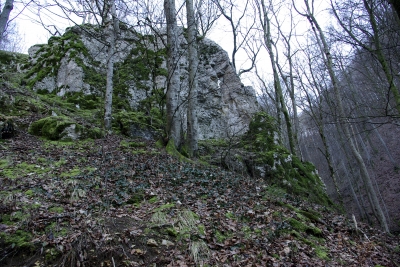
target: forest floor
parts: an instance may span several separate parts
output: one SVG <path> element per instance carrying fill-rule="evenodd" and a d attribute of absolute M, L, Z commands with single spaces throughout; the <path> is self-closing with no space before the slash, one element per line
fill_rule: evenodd
<path fill-rule="evenodd" d="M 111 135 L 104 139 L 80 141 L 75 143 L 46 141 L 20 130 L 15 138 L 0 141 L 0 266 L 240 266 L 400 266 L 400 245 L 398 236 L 388 235 L 359 222 L 357 227 L 353 221 L 338 213 L 331 207 L 318 206 L 290 195 L 278 188 L 267 184 L 262 180 L 257 180 L 213 166 L 201 164 L 180 162 L 150 142 L 139 140 L 130 140 L 117 135 Z"/>

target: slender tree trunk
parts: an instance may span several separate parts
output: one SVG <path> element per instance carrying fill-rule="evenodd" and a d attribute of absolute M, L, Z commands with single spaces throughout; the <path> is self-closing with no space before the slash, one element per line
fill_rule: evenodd
<path fill-rule="evenodd" d="M 281 85 L 278 72 L 277 63 L 275 60 L 275 56 L 272 47 L 271 33 L 270 24 L 270 20 L 268 16 L 268 12 L 264 0 L 261 0 L 261 8 L 259 5 L 260 18 L 263 28 L 263 34 L 264 42 L 266 46 L 270 59 L 274 77 L 274 88 L 277 96 L 277 100 L 280 105 L 281 110 L 284 116 L 286 125 L 290 151 L 292 154 L 296 155 L 295 142 L 293 136 L 292 126 L 290 118 L 289 113 L 285 104 Z"/>
<path fill-rule="evenodd" d="M 373 1 L 368 2 L 367 0 L 363 0 L 364 7 L 368 14 L 370 25 L 373 32 L 372 36 L 368 35 L 368 38 L 371 38 L 373 42 L 371 43 L 374 45 L 369 46 L 365 43 L 362 42 L 362 39 L 354 34 L 351 27 L 345 25 L 343 21 L 340 18 L 331 0 L 331 5 L 333 13 L 339 23 L 346 33 L 354 40 L 356 44 L 369 52 L 376 57 L 381 66 L 386 79 L 389 84 L 389 89 L 393 96 L 396 110 L 400 115 L 400 93 L 394 81 L 394 76 L 392 75 L 392 71 L 384 53 L 383 50 L 379 34 L 379 30 L 377 22 L 375 16 L 374 11 L 377 7 L 373 6 Z"/>
<path fill-rule="evenodd" d="M 168 75 L 167 86 L 166 101 L 167 121 L 166 130 L 169 140 L 174 142 L 175 147 L 179 147 L 181 143 L 181 124 L 179 110 L 179 87 L 180 83 L 179 58 L 179 53 L 178 46 L 179 48 L 178 32 L 176 16 L 175 1 L 173 0 L 164 0 L 164 10 L 167 23 L 167 34 L 168 54 L 167 63 Z"/>
<path fill-rule="evenodd" d="M 361 206 L 359 201 L 357 197 L 357 195 L 354 190 L 353 184 L 348 174 L 348 172 L 347 167 L 346 169 L 342 160 L 342 166 L 346 175 L 347 180 L 350 186 L 350 189 L 353 197 L 355 201 L 360 214 L 361 218 L 365 218 L 365 211 Z"/>
<path fill-rule="evenodd" d="M 364 161 L 361 156 L 354 143 L 345 114 L 337 78 L 333 66 L 333 62 L 331 54 L 323 32 L 311 11 L 308 0 L 304 0 L 307 8 L 307 14 L 305 14 L 311 25 L 315 34 L 315 36 L 319 42 L 319 46 L 322 54 L 331 80 L 338 111 L 339 115 L 339 125 L 342 129 L 347 140 L 354 157 L 359 165 L 361 173 L 361 176 L 365 184 L 371 200 L 374 212 L 379 220 L 383 229 L 387 232 L 389 232 L 388 225 L 374 188 Z"/>
<path fill-rule="evenodd" d="M 0 44 L 3 40 L 3 36 L 5 32 L 9 18 L 11 12 L 13 8 L 13 6 L 14 0 L 6 0 L 2 11 L 0 15 Z"/>
<path fill-rule="evenodd" d="M 381 65 L 387 80 L 389 84 L 390 91 L 392 92 L 396 104 L 396 108 L 400 115 L 400 96 L 399 91 L 395 84 L 393 76 L 388 63 L 384 54 L 380 39 L 378 32 L 378 26 L 376 21 L 375 18 L 373 9 L 366 0 L 363 0 L 364 6 L 368 13 L 373 31 L 373 38 L 376 49 L 372 50 L 374 51 L 377 58 Z"/>
<path fill-rule="evenodd" d="M 113 86 L 113 78 L 114 58 L 115 48 L 117 36 L 119 32 L 119 24 L 118 19 L 116 15 L 116 11 L 115 4 L 114 0 L 110 0 L 108 4 L 110 5 L 111 19 L 108 26 L 109 33 L 108 58 L 107 64 L 106 87 L 105 102 L 105 106 L 104 125 L 106 130 L 111 130 L 112 116 L 112 108 Z"/>
<path fill-rule="evenodd" d="M 198 148 L 198 129 L 197 106 L 198 79 L 197 75 L 198 67 L 197 40 L 197 30 L 193 6 L 193 0 L 186 0 L 187 17 L 188 29 L 188 50 L 189 72 L 189 89 L 188 98 L 187 121 L 187 143 L 189 155 L 191 157 L 196 157 Z"/>

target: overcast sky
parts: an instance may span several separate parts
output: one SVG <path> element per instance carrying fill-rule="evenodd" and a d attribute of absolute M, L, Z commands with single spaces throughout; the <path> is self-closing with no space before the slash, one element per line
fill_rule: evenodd
<path fill-rule="evenodd" d="M 18 14 L 20 15 L 14 20 L 18 23 L 19 33 L 21 36 L 21 42 L 24 48 L 22 52 L 26 53 L 30 47 L 36 44 L 41 44 L 46 43 L 51 36 L 50 32 L 38 23 L 38 18 L 37 14 L 41 13 L 41 17 L 45 25 L 55 25 L 64 30 L 65 28 L 75 25 L 72 22 L 64 19 L 60 19 L 56 14 L 61 14 L 65 16 L 61 11 L 54 9 L 52 15 L 48 12 L 44 12 L 32 5 L 25 8 L 21 14 L 19 14 L 25 5 L 17 2 L 11 14 L 11 18 L 13 18 Z M 213 28 L 208 37 L 220 45 L 224 49 L 227 51 L 230 57 L 233 46 L 232 36 L 229 25 L 225 19 L 221 17 L 217 25 Z M 267 53 L 264 51 L 260 53 L 258 60 L 258 65 L 268 73 L 269 71 L 269 59 Z M 247 57 L 244 51 L 240 51 L 237 56 L 237 66 L 243 65 L 244 68 L 248 67 Z M 319 13 L 319 17 L 322 18 L 325 16 L 322 12 L 327 6 L 325 1 L 317 0 Z M 254 76 L 243 76 L 242 79 L 245 85 L 253 85 Z M 72 14 L 67 14 L 79 24 L 82 23 L 82 18 L 72 17 Z M 300 25 L 300 31 L 303 26 L 305 31 L 308 23 L 303 21 Z M 283 13 L 281 16 L 283 20 L 286 19 Z M 50 31 L 55 32 L 54 28 L 50 28 Z M 296 19 L 300 20 L 300 16 Z"/>

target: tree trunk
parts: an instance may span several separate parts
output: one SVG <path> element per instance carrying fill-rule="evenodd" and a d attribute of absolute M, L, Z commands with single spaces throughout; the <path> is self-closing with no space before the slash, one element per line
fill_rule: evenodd
<path fill-rule="evenodd" d="M 268 12 L 266 8 L 264 0 L 261 0 L 261 8 L 259 5 L 260 18 L 263 28 L 263 36 L 265 45 L 271 61 L 271 66 L 273 70 L 274 80 L 274 88 L 276 93 L 277 101 L 279 101 L 280 107 L 282 112 L 284 116 L 286 125 L 290 151 L 292 154 L 296 155 L 296 149 L 295 142 L 293 137 L 292 126 L 290 118 L 284 99 L 281 85 L 278 72 L 277 65 L 272 47 L 273 41 L 272 43 L 271 37 L 270 20 L 268 16 Z"/>
<path fill-rule="evenodd" d="M 4 7 L 0 15 L 0 44 L 3 40 L 3 36 L 5 32 L 9 18 L 11 12 L 13 8 L 13 6 L 14 0 L 6 0 Z"/>
<path fill-rule="evenodd" d="M 188 98 L 187 121 L 187 143 L 189 155 L 191 157 L 196 157 L 198 148 L 198 130 L 197 107 L 197 102 L 198 80 L 197 74 L 198 68 L 197 40 L 196 38 L 197 34 L 197 30 L 193 6 L 193 0 L 186 0 L 187 17 L 188 29 L 188 50 L 189 72 L 189 89 Z"/>
<path fill-rule="evenodd" d="M 167 25 L 167 33 L 168 55 L 167 61 L 168 77 L 167 84 L 166 103 L 167 121 L 166 130 L 169 140 L 173 140 L 175 146 L 179 147 L 181 143 L 181 124 L 179 110 L 179 89 L 180 81 L 179 58 L 178 50 L 179 44 L 177 29 L 176 13 L 174 0 L 164 0 L 164 9 Z"/>
<path fill-rule="evenodd" d="M 369 196 L 371 200 L 374 212 L 379 220 L 383 229 L 387 232 L 389 232 L 388 225 L 374 188 L 364 161 L 361 156 L 354 143 L 345 114 L 337 78 L 333 66 L 333 62 L 331 54 L 323 32 L 311 11 L 308 0 L 304 0 L 307 8 L 307 14 L 305 14 L 311 25 L 316 37 L 327 68 L 330 77 L 339 114 L 339 125 L 342 129 L 347 140 L 354 157 L 359 165 L 361 173 L 361 176 L 366 186 Z"/>
<path fill-rule="evenodd" d="M 104 125 L 106 130 L 111 130 L 112 114 L 112 108 L 113 86 L 113 78 L 114 58 L 115 48 L 117 36 L 119 32 L 119 24 L 118 20 L 116 16 L 116 11 L 115 4 L 114 0 L 110 0 L 109 4 L 112 18 L 109 22 L 108 29 L 110 34 L 109 38 L 108 51 L 107 72 L 106 77 L 106 85 L 105 104 Z"/>

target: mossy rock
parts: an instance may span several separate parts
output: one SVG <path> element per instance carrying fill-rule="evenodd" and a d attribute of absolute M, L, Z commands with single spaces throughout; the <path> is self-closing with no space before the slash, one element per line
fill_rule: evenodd
<path fill-rule="evenodd" d="M 44 137 L 50 140 L 57 140 L 78 139 L 91 138 L 95 139 L 104 136 L 104 131 L 97 127 L 86 128 L 72 120 L 71 118 L 64 116 L 50 116 L 39 120 L 32 123 L 27 131 L 31 134 Z M 67 127 L 71 127 L 71 131 L 77 136 L 75 137 L 70 137 L 68 134 Z"/>
<path fill-rule="evenodd" d="M 315 166 L 309 162 L 303 162 L 296 156 L 290 153 L 284 146 L 280 145 L 276 137 L 278 129 L 275 119 L 264 112 L 258 112 L 254 117 L 250 123 L 248 132 L 244 137 L 242 143 L 244 149 L 251 153 L 255 153 L 252 162 L 248 161 L 245 165 L 252 165 L 252 169 L 258 169 L 262 168 L 265 172 L 259 172 L 268 183 L 282 188 L 290 195 L 296 196 L 307 200 L 311 202 L 321 204 L 327 206 L 333 205 L 333 203 L 326 194 L 325 186 L 321 179 L 318 175 Z"/>
<path fill-rule="evenodd" d="M 289 218 L 288 223 L 289 221 L 289 223 L 293 229 L 299 232 L 307 233 L 318 237 L 322 235 L 322 230 L 314 226 L 309 226 L 306 224 L 293 218 Z"/>
<path fill-rule="evenodd" d="M 170 139 L 167 144 L 166 149 L 167 153 L 173 156 L 178 158 L 180 161 L 185 162 L 192 163 L 193 161 L 181 154 L 176 148 L 175 143 L 174 145 L 174 140 Z"/>

